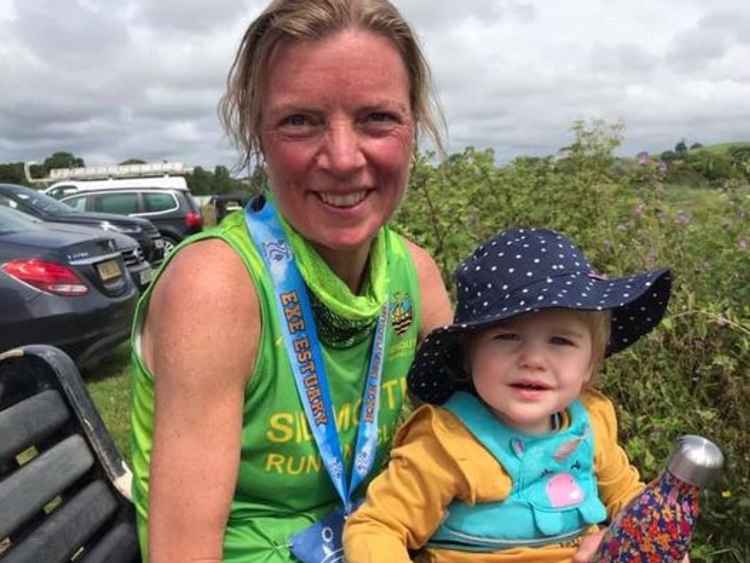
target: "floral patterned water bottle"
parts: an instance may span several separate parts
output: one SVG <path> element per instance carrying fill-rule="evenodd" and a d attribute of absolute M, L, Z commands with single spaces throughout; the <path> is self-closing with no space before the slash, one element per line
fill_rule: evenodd
<path fill-rule="evenodd" d="M 609 526 L 605 533 L 594 560 L 601 563 L 612 562 L 640 562 L 679 563 L 688 552 L 691 538 L 699 512 L 699 497 L 701 489 L 717 476 L 721 469 L 724 459 L 722 453 L 714 443 L 700 436 L 686 435 L 677 440 L 677 446 L 671 455 L 666 470 L 646 487 L 643 492 L 626 506 Z"/>

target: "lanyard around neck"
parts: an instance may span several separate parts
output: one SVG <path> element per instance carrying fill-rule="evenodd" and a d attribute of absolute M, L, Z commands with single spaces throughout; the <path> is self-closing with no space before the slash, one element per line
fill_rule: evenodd
<path fill-rule="evenodd" d="M 374 463 L 377 446 L 377 428 L 386 335 L 390 309 L 387 298 L 378 318 L 364 389 L 351 478 L 347 484 L 345 469 L 325 367 L 313 315 L 304 281 L 296 264 L 291 247 L 271 202 L 267 200 L 260 210 L 253 209 L 254 201 L 249 202 L 244 210 L 247 229 L 273 281 L 276 305 L 280 324 L 299 397 L 322 460 L 347 513 L 351 512 L 353 492 L 369 473 Z"/>

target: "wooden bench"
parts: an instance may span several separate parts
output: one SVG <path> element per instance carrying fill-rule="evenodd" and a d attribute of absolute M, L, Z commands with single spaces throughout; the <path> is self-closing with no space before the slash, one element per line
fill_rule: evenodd
<path fill-rule="evenodd" d="M 19 348 L 0 354 L 0 563 L 64 563 L 72 560 L 83 563 L 135 563 L 140 562 L 133 505 L 130 500 L 131 475 L 88 394 L 76 366 L 64 352 L 52 346 L 34 345 Z"/>

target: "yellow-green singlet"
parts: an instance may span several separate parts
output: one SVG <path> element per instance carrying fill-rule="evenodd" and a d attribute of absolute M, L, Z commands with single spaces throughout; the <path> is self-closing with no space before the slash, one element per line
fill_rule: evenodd
<path fill-rule="evenodd" d="M 225 563 L 286 562 L 293 561 L 288 548 L 290 537 L 334 509 L 339 500 L 319 456 L 298 397 L 276 311 L 273 287 L 246 229 L 243 214 L 238 212 L 227 217 L 221 225 L 193 237 L 182 245 L 210 238 L 220 238 L 229 244 L 241 257 L 256 288 L 261 309 L 261 333 L 256 364 L 245 392 L 239 476 L 224 537 L 224 559 Z M 384 231 L 387 285 L 391 318 L 387 334 L 387 350 L 383 373 L 379 422 L 379 447 L 374 474 L 383 462 L 399 417 L 406 387 L 405 378 L 415 352 L 421 308 L 417 275 L 410 253 L 401 237 L 386 227 Z M 133 334 L 133 403 L 132 407 L 133 497 L 137 508 L 139 535 L 146 563 L 149 469 L 153 435 L 154 377 L 143 365 L 140 355 L 140 330 L 150 297 L 150 288 L 142 298 L 137 309 Z M 355 442 L 364 380 L 375 326 L 367 337 L 348 347 L 321 345 L 326 366 L 340 441 L 350 470 L 352 449 Z M 363 494 L 364 484 L 357 492 Z"/>

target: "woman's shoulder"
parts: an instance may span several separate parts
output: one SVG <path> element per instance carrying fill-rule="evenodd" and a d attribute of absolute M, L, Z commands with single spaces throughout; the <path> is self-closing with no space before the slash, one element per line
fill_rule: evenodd
<path fill-rule="evenodd" d="M 452 306 L 439 268 L 433 257 L 423 248 L 411 241 L 404 238 L 405 245 L 411 256 L 417 274 L 421 297 L 422 307 L 422 324 L 420 328 L 420 340 L 424 338 L 431 330 L 450 323 L 453 315 Z"/>
<path fill-rule="evenodd" d="M 220 239 L 205 239 L 178 249 L 157 280 L 150 296 L 143 329 L 143 356 L 152 370 L 165 355 L 158 352 L 168 348 L 174 353 L 196 362 L 205 360 L 208 365 L 227 355 L 252 365 L 260 331 L 260 311 L 255 286 L 243 262 L 234 249 Z"/>
<path fill-rule="evenodd" d="M 236 301 L 250 304 L 252 300 L 248 299 L 255 291 L 244 262 L 236 250 L 225 241 L 219 238 L 209 238 L 197 241 L 179 249 L 166 267 L 154 290 L 154 299 L 160 293 L 168 294 L 171 300 L 185 301 L 199 295 L 204 296 L 210 301 L 234 295 Z"/>

